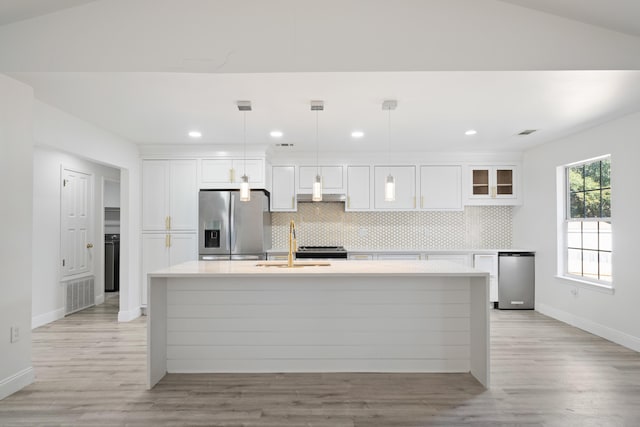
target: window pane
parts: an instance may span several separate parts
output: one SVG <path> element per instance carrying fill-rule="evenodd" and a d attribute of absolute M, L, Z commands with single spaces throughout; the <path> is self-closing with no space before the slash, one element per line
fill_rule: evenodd
<path fill-rule="evenodd" d="M 585 190 L 593 190 L 601 188 L 600 181 L 600 166 L 601 162 L 599 161 L 585 165 L 584 174 L 584 180 Z"/>
<path fill-rule="evenodd" d="M 570 196 L 570 218 L 584 218 L 584 193 L 572 193 Z"/>
<path fill-rule="evenodd" d="M 610 159 L 606 159 L 601 162 L 602 166 L 601 168 L 602 180 L 602 188 L 606 188 L 610 187 Z"/>
<path fill-rule="evenodd" d="M 598 251 L 593 251 L 583 250 L 583 276 L 593 279 L 598 279 Z"/>
<path fill-rule="evenodd" d="M 599 222 L 599 249 L 605 251 L 612 251 L 612 239 L 611 224 L 607 222 Z"/>
<path fill-rule="evenodd" d="M 593 191 L 588 191 L 584 193 L 585 201 L 585 212 L 584 214 L 585 218 L 599 218 L 600 216 L 601 194 L 600 190 L 595 190 Z"/>
<path fill-rule="evenodd" d="M 577 166 L 569 168 L 569 186 L 571 192 L 584 191 L 584 186 L 583 175 L 584 165 L 579 165 L 581 166 Z"/>
<path fill-rule="evenodd" d="M 581 250 L 577 249 L 568 249 L 567 266 L 567 270 L 569 274 L 581 276 L 582 274 L 582 267 Z"/>
<path fill-rule="evenodd" d="M 602 210 L 601 215 L 602 218 L 610 218 L 611 216 L 611 190 L 609 189 L 604 189 L 606 190 L 602 190 L 602 194 L 601 209 Z"/>
<path fill-rule="evenodd" d="M 583 248 L 585 249 L 598 250 L 598 222 L 583 222 Z"/>
<path fill-rule="evenodd" d="M 600 280 L 611 282 L 612 280 L 612 274 L 611 253 L 601 252 L 600 255 Z"/>
<path fill-rule="evenodd" d="M 567 246 L 570 248 L 582 248 L 582 235 L 581 228 L 582 222 L 572 221 L 567 223 Z"/>

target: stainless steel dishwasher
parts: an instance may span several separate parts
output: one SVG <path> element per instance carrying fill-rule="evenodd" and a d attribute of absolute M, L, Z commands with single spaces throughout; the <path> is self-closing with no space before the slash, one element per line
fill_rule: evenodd
<path fill-rule="evenodd" d="M 534 309 L 535 283 L 534 253 L 530 252 L 499 252 L 498 257 L 498 309 Z"/>

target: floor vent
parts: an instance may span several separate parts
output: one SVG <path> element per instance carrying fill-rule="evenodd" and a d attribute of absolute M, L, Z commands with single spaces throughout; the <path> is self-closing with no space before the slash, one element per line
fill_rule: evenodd
<path fill-rule="evenodd" d="M 66 282 L 66 296 L 65 315 L 67 315 L 92 306 L 95 305 L 94 286 L 94 276 L 83 278 L 78 280 Z"/>

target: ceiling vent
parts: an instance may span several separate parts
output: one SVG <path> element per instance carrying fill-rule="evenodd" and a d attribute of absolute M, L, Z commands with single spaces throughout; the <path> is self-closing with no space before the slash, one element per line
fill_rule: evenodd
<path fill-rule="evenodd" d="M 517 134 L 520 136 L 526 136 L 531 134 L 537 131 L 538 130 L 532 129 L 526 129 L 528 130 L 524 130 Z"/>
<path fill-rule="evenodd" d="M 237 101 L 237 106 L 240 112 L 241 111 L 250 111 L 252 110 L 251 101 Z"/>
<path fill-rule="evenodd" d="M 278 143 L 274 145 L 277 147 L 292 147 L 295 145 L 292 143 Z"/>

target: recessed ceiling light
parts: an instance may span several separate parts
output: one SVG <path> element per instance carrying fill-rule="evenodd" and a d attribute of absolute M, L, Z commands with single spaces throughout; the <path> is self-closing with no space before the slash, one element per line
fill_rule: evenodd
<path fill-rule="evenodd" d="M 351 134 L 352 137 L 355 138 L 362 138 L 364 136 L 364 132 L 362 131 L 353 131 Z"/>
<path fill-rule="evenodd" d="M 470 129 L 466 131 L 465 134 L 466 135 L 470 136 L 473 135 L 477 134 L 477 131 L 474 129 Z"/>
<path fill-rule="evenodd" d="M 279 138 L 283 136 L 283 132 L 278 130 L 275 130 L 270 132 L 270 136 L 274 138 Z"/>
<path fill-rule="evenodd" d="M 198 131 L 191 131 L 188 133 L 189 137 L 194 138 L 200 138 L 202 135 L 202 133 Z"/>

